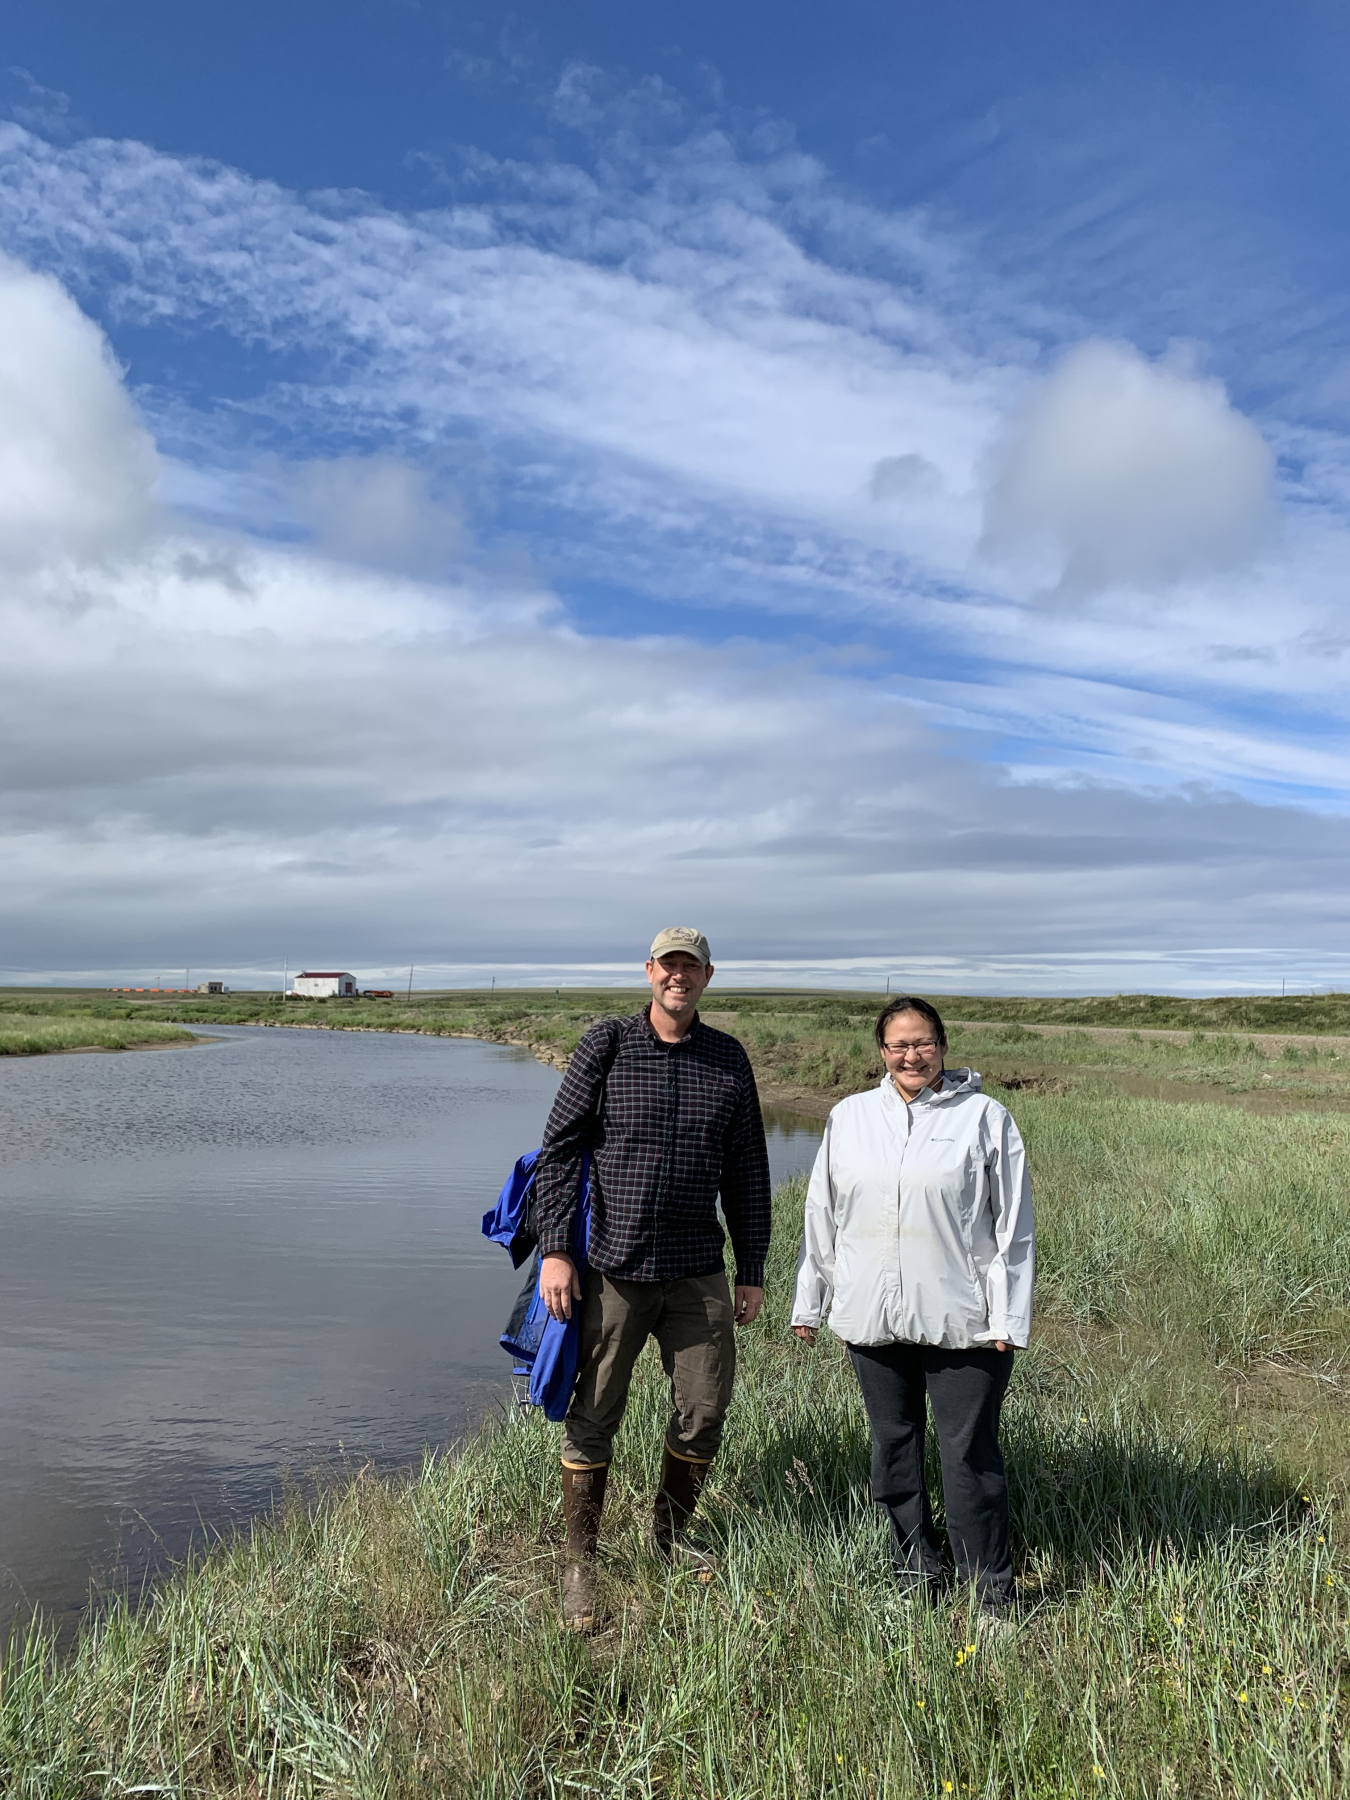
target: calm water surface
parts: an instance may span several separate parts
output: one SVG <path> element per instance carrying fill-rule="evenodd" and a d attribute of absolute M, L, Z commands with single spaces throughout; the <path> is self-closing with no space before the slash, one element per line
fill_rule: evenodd
<path fill-rule="evenodd" d="M 537 1145 L 560 1076 L 525 1052 L 470 1041 L 220 1026 L 218 1040 L 181 1051 L 0 1060 L 0 1623 L 34 1605 L 70 1618 L 95 1591 L 143 1582 L 208 1532 L 266 1507 L 287 1475 L 301 1477 L 351 1458 L 395 1465 L 456 1436 L 489 1406 L 510 1400 L 509 1361 L 495 1342 L 520 1281 L 502 1250 L 480 1237 L 480 1221 L 518 1154 Z M 810 1165 L 821 1127 L 792 1114 L 767 1115 L 775 1180 Z"/>

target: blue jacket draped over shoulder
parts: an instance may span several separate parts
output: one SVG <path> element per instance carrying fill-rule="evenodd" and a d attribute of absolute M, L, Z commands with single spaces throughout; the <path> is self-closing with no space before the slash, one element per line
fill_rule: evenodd
<path fill-rule="evenodd" d="M 529 1375 L 528 1402 L 542 1407 L 550 1421 L 564 1419 L 576 1381 L 580 1334 L 579 1305 L 574 1305 L 571 1319 L 561 1322 L 549 1316 L 539 1292 L 540 1261 L 532 1212 L 536 1168 L 540 1153 L 537 1149 L 518 1159 L 493 1208 L 483 1216 L 482 1234 L 506 1247 L 517 1269 L 534 1251 L 532 1271 L 516 1302 L 500 1343 L 515 1359 L 515 1373 Z M 582 1164 L 579 1199 L 572 1233 L 571 1254 L 580 1275 L 586 1270 L 590 1219 L 589 1158 L 586 1154 Z"/>

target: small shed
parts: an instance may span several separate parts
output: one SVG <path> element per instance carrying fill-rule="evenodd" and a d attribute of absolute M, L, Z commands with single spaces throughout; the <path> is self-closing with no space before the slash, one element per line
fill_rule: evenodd
<path fill-rule="evenodd" d="M 229 992 L 228 988 L 224 982 L 219 980 L 209 980 L 198 985 L 196 992 L 205 995 L 223 995 Z"/>
<path fill-rule="evenodd" d="M 295 977 L 293 989 L 294 996 L 309 998 L 354 997 L 358 994 L 354 976 L 347 972 L 302 971 Z"/>

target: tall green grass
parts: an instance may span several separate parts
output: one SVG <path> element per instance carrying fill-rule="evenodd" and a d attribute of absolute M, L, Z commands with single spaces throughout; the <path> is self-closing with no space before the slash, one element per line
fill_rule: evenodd
<path fill-rule="evenodd" d="M 24 1056 L 82 1049 L 121 1050 L 193 1042 L 193 1034 L 174 1024 L 138 1018 L 123 1020 L 0 1012 L 0 1056 Z"/>
<path fill-rule="evenodd" d="M 1198 1341 L 1210 1360 L 1244 1365 L 1257 1357 L 1316 1361 L 1339 1370 L 1350 1349 L 1350 1118 L 1336 1113 L 1263 1118 L 1202 1104 L 1182 1105 L 1102 1095 L 1062 1098 L 1008 1095 L 1034 1149 L 1040 1257 L 1039 1303 L 1043 1311 L 1085 1322 L 1110 1322 L 1155 1334 L 1161 1342 Z"/>
<path fill-rule="evenodd" d="M 0 1775 L 12 1795 L 653 1796 L 725 1800 L 828 1796 L 1328 1796 L 1349 1794 L 1350 1610 L 1338 1508 L 1350 1486 L 1341 1375 L 1350 1346 L 1350 1122 L 1312 1115 L 1262 1122 L 1227 1110 L 1070 1095 L 1016 1101 L 1037 1171 L 1043 1273 L 1038 1337 L 1015 1371 L 1004 1421 L 1024 1622 L 1010 1644 L 983 1646 L 963 1595 L 932 1611 L 905 1605 L 888 1581 L 886 1543 L 868 1492 L 866 1426 L 847 1358 L 828 1334 L 809 1352 L 787 1333 L 803 1184 L 780 1190 L 763 1320 L 742 1334 L 738 1394 L 701 1515 L 723 1573 L 708 1589 L 657 1564 L 643 1538 L 668 1406 L 654 1353 L 644 1355 L 614 1467 L 603 1535 L 604 1629 L 590 1640 L 564 1633 L 557 1620 L 558 1432 L 535 1414 L 504 1410 L 464 1449 L 392 1482 L 361 1473 L 310 1507 L 297 1502 L 171 1579 L 143 1609 L 116 1605 L 61 1658 L 39 1634 L 13 1649 L 0 1684 Z"/>
<path fill-rule="evenodd" d="M 1350 1092 L 1350 1055 L 1343 1047 L 1291 1044 L 1276 1048 L 1263 1047 L 1246 1035 L 1194 1031 L 1178 1042 L 1136 1033 L 1098 1037 L 1081 1028 L 1047 1031 L 1014 1023 L 999 1027 L 955 1027 L 951 1034 L 951 1060 L 984 1067 L 1042 1066 L 1066 1072 L 1123 1072 L 1152 1079 L 1244 1090 L 1272 1083 L 1278 1087 L 1305 1086 L 1296 1078 L 1309 1073 L 1323 1092 Z"/>

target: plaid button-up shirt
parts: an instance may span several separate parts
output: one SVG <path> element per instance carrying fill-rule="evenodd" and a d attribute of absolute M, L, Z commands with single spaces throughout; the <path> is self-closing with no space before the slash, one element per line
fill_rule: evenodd
<path fill-rule="evenodd" d="M 669 1045 L 656 1035 L 646 1010 L 630 1018 L 605 1020 L 588 1031 L 571 1059 L 548 1120 L 536 1176 L 536 1219 L 541 1254 L 568 1254 L 583 1152 L 592 1152 L 589 1260 L 602 1272 L 624 1279 L 655 1282 L 709 1274 L 722 1269 L 724 1237 L 715 1212 L 719 1192 L 737 1261 L 737 1284 L 761 1287 L 770 1234 L 770 1181 L 763 1123 L 750 1061 L 738 1040 L 697 1021 L 681 1041 Z"/>

